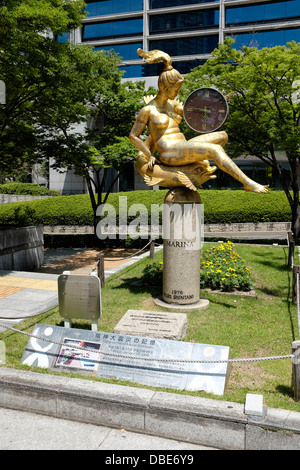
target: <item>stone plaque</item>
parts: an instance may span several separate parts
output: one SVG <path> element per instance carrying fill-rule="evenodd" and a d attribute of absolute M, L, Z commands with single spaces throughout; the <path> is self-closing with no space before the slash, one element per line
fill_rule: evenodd
<path fill-rule="evenodd" d="M 59 310 L 62 317 L 69 319 L 75 319 L 96 320 L 100 318 L 101 310 L 101 299 L 100 280 L 97 276 L 83 275 L 73 275 L 63 274 L 58 277 L 58 290 Z"/>
<path fill-rule="evenodd" d="M 116 326 L 113 332 L 120 334 L 124 334 L 144 336 L 151 336 L 157 338 L 162 338 L 176 340 L 180 340 L 184 338 L 186 334 L 188 324 L 186 314 L 180 313 L 147 311 L 141 310 L 128 310 Z"/>
<path fill-rule="evenodd" d="M 66 328 L 49 325 L 36 324 L 32 333 L 34 337 L 30 338 L 20 363 L 32 366 L 37 366 L 57 370 L 77 370 L 85 374 L 92 374 L 100 377 L 120 379 L 152 386 L 191 390 L 201 390 L 220 395 L 224 394 L 225 384 L 228 374 L 228 362 L 209 363 L 200 361 L 227 361 L 229 357 L 229 347 L 205 344 L 192 343 L 132 335 L 124 335 L 86 330 Z M 183 360 L 197 362 L 179 362 Z"/>

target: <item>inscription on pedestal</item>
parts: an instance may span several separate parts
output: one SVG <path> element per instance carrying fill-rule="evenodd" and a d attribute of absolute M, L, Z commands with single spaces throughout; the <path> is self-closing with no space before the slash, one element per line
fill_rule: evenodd
<path fill-rule="evenodd" d="M 136 334 L 140 336 L 151 336 L 157 338 L 163 338 L 176 340 L 180 340 L 185 337 L 187 329 L 187 318 L 186 314 L 163 312 L 159 312 L 139 310 L 128 310 L 116 326 L 113 332 L 120 334 Z"/>

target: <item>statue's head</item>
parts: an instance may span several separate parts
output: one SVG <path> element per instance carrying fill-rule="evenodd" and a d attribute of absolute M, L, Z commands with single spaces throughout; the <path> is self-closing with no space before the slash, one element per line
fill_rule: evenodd
<path fill-rule="evenodd" d="M 177 85 L 181 85 L 184 80 L 183 76 L 175 69 L 173 68 L 172 63 L 170 56 L 162 51 L 158 50 L 148 51 L 148 52 L 138 49 L 137 52 L 141 57 L 145 58 L 146 61 L 151 64 L 151 63 L 164 62 L 164 67 L 163 71 L 160 75 L 158 81 L 158 86 L 159 90 L 168 88 Z"/>

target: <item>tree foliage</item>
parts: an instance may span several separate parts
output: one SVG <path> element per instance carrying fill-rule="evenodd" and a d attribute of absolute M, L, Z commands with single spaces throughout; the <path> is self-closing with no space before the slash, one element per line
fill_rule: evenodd
<path fill-rule="evenodd" d="M 228 153 L 233 157 L 244 155 L 252 155 L 261 159 L 264 163 L 273 168 L 279 177 L 292 210 L 292 224 L 294 235 L 298 238 L 300 230 L 299 183 L 297 177 L 297 171 L 300 161 L 300 101 L 297 97 L 297 82 L 300 78 L 300 43 L 290 42 L 285 46 L 259 49 L 252 47 L 244 47 L 239 50 L 234 47 L 234 39 L 228 38 L 213 53 L 213 57 L 203 65 L 193 70 L 186 78 L 182 88 L 184 97 L 198 87 L 207 86 L 213 86 L 227 94 L 231 93 L 230 100 L 230 114 L 224 127 L 229 136 Z M 278 156 L 278 152 L 284 153 L 290 166 L 290 171 L 287 179 Z"/>
<path fill-rule="evenodd" d="M 118 67 L 121 60 L 117 54 L 103 51 L 93 51 L 92 47 L 87 45 L 75 45 L 70 42 L 61 42 L 57 39 L 80 25 L 85 15 L 85 4 L 82 0 L 3 0 L 0 7 L 0 79 L 6 83 L 6 105 L 0 105 L 0 173 L 13 177 L 23 164 L 30 165 L 51 157 L 55 159 L 54 167 L 60 170 L 73 167 L 76 173 L 87 178 L 89 190 L 94 211 L 101 202 L 105 176 L 108 167 L 113 166 L 120 171 L 120 164 L 126 160 L 124 153 L 126 147 L 130 158 L 132 153 L 128 143 L 124 144 L 118 158 L 115 153 L 120 147 L 119 138 L 128 135 L 135 113 L 140 106 L 139 101 L 144 93 L 144 83 L 130 84 L 121 84 L 122 73 Z M 104 169 L 102 180 L 99 175 L 101 168 Z M 113 152 L 111 146 L 117 144 Z M 110 146 L 110 154 L 105 147 Z"/>

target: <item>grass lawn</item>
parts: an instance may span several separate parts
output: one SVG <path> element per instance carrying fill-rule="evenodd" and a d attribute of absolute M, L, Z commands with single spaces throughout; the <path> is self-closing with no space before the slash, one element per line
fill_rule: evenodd
<path fill-rule="evenodd" d="M 246 358 L 285 355 L 291 354 L 291 342 L 298 339 L 297 308 L 292 302 L 292 270 L 287 267 L 288 248 L 281 246 L 267 246 L 236 244 L 234 249 L 242 256 L 252 273 L 252 279 L 257 296 L 256 298 L 245 295 L 221 294 L 205 290 L 201 290 L 201 297 L 207 298 L 210 302 L 208 309 L 188 313 L 188 330 L 185 341 L 230 346 L 231 358 Z M 229 380 L 224 395 L 220 397 L 202 392 L 177 391 L 173 389 L 163 389 L 175 393 L 179 393 L 244 403 L 246 393 L 263 394 L 265 406 L 288 409 L 300 411 L 300 404 L 294 401 L 292 386 L 292 359 L 281 359 L 272 361 L 250 362 L 233 364 Z M 152 261 L 148 258 L 140 261 L 108 279 L 102 293 L 102 313 L 99 330 L 110 332 L 128 309 L 163 310 L 154 304 L 153 298 L 162 294 L 160 288 L 146 286 L 136 287 L 131 284 L 141 278 L 143 267 Z M 29 369 L 20 365 L 20 360 L 28 340 L 26 336 L 7 331 L 0 335 L 6 346 L 6 367 Z M 64 325 L 57 308 L 50 312 L 27 320 L 17 327 L 30 333 L 36 323 Z M 89 324 L 77 322 L 76 327 L 89 328 Z M 157 252 L 155 260 L 162 261 L 162 252 Z M 31 370 L 48 373 L 49 371 L 32 367 Z M 296 253 L 295 264 L 298 264 L 298 254 Z M 205 243 L 205 248 L 213 245 Z M 114 380 L 114 383 L 125 383 Z M 107 382 L 107 379 L 99 379 Z"/>

